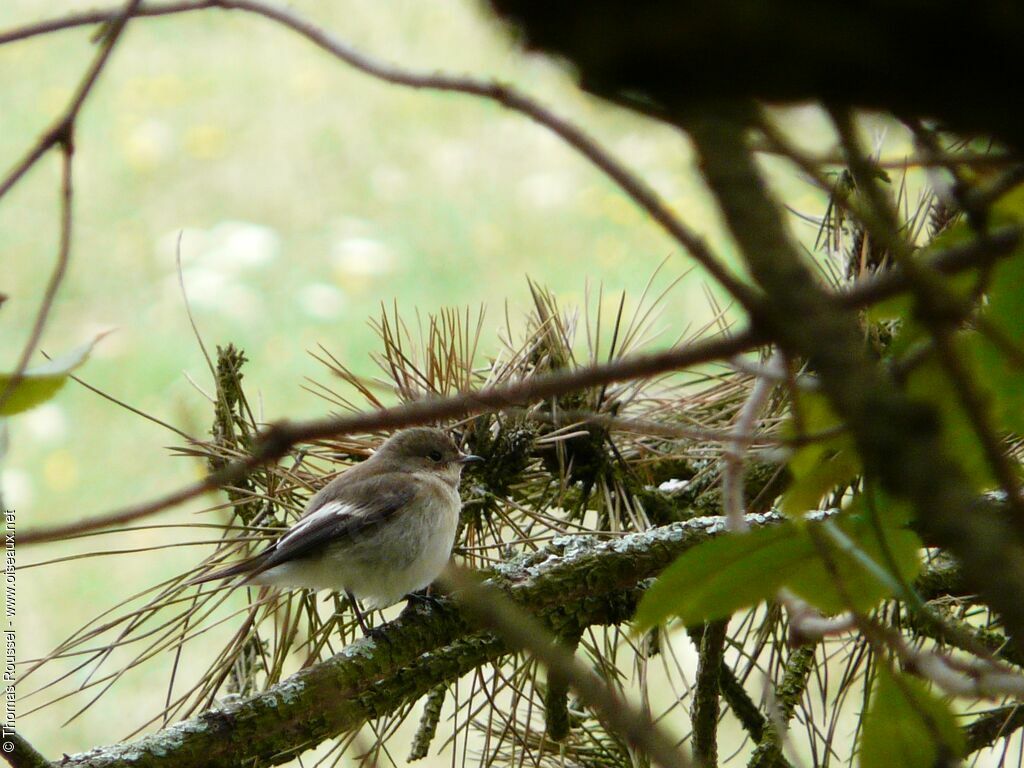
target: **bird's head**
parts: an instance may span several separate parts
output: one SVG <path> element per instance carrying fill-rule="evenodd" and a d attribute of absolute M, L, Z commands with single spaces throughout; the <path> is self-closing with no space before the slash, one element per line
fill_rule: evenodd
<path fill-rule="evenodd" d="M 425 427 L 414 427 L 396 432 L 379 448 L 374 457 L 375 461 L 388 464 L 393 469 L 406 472 L 427 472 L 440 475 L 444 479 L 453 484 L 457 484 L 463 467 L 468 463 L 482 461 L 481 457 L 462 452 L 451 435 L 440 429 Z"/>

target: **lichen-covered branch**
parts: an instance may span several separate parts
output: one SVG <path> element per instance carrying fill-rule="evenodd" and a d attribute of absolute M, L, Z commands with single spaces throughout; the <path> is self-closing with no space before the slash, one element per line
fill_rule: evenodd
<path fill-rule="evenodd" d="M 722 667 L 728 619 L 707 623 L 700 638 L 698 663 L 694 699 L 691 712 L 693 751 L 695 761 L 706 768 L 715 768 L 718 763 L 717 728 L 720 711 L 720 671 Z"/>
<path fill-rule="evenodd" d="M 60 763 L 66 768 L 108 768 L 130 766 L 189 768 L 251 765 L 255 759 L 270 764 L 283 763 L 324 740 L 386 714 L 508 651 L 505 643 L 489 635 L 474 634 L 460 610 L 447 600 L 439 607 L 414 609 L 386 626 L 381 641 L 359 640 L 327 661 L 301 671 L 262 694 L 226 701 L 218 708 L 131 743 L 113 745 L 74 755 Z M 541 620 L 549 631 L 563 635 L 569 627 L 616 623 L 629 619 L 635 607 L 641 581 L 657 574 L 683 551 L 725 530 L 722 517 L 705 517 L 607 541 L 588 535 L 559 538 L 547 549 L 499 567 L 495 580 L 514 602 Z M 778 521 L 775 515 L 750 515 L 748 521 L 753 527 Z"/>
<path fill-rule="evenodd" d="M 439 685 L 429 692 L 426 698 L 419 724 L 407 759 L 412 762 L 425 758 L 429 753 L 430 745 L 434 738 L 441 714 L 442 709 L 447 693 L 447 686 Z"/>
<path fill-rule="evenodd" d="M 806 688 L 813 667 L 816 645 L 800 646 L 792 652 L 786 664 L 783 679 L 775 692 L 775 716 L 768 723 L 764 730 L 764 735 L 751 757 L 747 768 L 788 768 L 789 764 L 783 753 L 783 734 L 779 732 L 779 726 L 786 727 L 793 716 Z"/>

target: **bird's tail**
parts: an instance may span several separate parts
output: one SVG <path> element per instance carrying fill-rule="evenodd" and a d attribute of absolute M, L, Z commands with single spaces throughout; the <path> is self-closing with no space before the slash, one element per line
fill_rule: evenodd
<path fill-rule="evenodd" d="M 259 570 L 259 566 L 265 558 L 261 555 L 257 555 L 225 568 L 202 574 L 191 579 L 185 582 L 185 586 L 201 584 L 213 581 L 218 581 L 230 579 L 242 575 L 250 576 Z"/>

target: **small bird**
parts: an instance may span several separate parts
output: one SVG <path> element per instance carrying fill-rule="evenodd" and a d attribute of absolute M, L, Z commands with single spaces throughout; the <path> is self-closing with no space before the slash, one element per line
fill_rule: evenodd
<path fill-rule="evenodd" d="M 310 499 L 301 518 L 272 545 L 252 558 L 227 568 L 192 580 L 193 584 L 245 576 L 238 585 L 268 585 L 282 588 L 344 591 L 348 596 L 364 633 L 370 633 L 355 601 L 360 598 L 371 608 L 383 608 L 426 588 L 441 574 L 451 555 L 461 507 L 459 485 L 462 469 L 467 463 L 482 461 L 481 457 L 461 452 L 452 437 L 440 429 L 420 427 L 396 431 L 370 458 L 333 479 Z"/>

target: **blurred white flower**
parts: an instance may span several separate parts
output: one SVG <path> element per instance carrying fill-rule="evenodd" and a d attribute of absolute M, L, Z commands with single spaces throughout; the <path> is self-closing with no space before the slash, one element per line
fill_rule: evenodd
<path fill-rule="evenodd" d="M 218 224 L 209 231 L 210 246 L 199 258 L 205 266 L 226 271 L 236 271 L 261 266 L 275 259 L 280 249 L 280 236 L 271 228 L 245 222 L 227 221 Z"/>
<path fill-rule="evenodd" d="M 569 201 L 570 193 L 569 185 L 563 176 L 550 173 L 534 173 L 522 180 L 518 185 L 519 198 L 524 202 L 541 209 L 546 209 L 563 205 Z"/>
<path fill-rule="evenodd" d="M 456 141 L 450 141 L 437 145 L 429 155 L 428 160 L 435 179 L 451 184 L 461 181 L 470 169 L 475 156 L 472 149 L 462 142 Z"/>
<path fill-rule="evenodd" d="M 171 153 L 174 143 L 174 134 L 172 128 L 165 122 L 155 119 L 150 119 L 138 125 L 131 131 L 123 145 L 123 150 L 130 165 L 138 170 L 150 170 L 161 164 Z"/>
<path fill-rule="evenodd" d="M 306 314 L 315 318 L 327 320 L 335 318 L 343 311 L 347 300 L 343 292 L 336 287 L 326 283 L 312 283 L 302 288 L 297 297 L 297 301 Z"/>
<path fill-rule="evenodd" d="M 280 251 L 280 235 L 271 228 L 242 221 L 224 221 L 207 230 L 195 228 L 184 228 L 166 233 L 158 243 L 158 252 L 165 263 L 174 264 L 180 235 L 181 258 L 184 265 L 195 264 L 204 268 L 230 273 L 234 273 L 264 265 L 275 259 Z"/>
<path fill-rule="evenodd" d="M 217 311 L 240 320 L 250 318 L 260 311 L 262 303 L 256 292 L 241 283 L 237 277 L 217 270 L 194 266 L 183 270 L 182 275 L 189 304 L 195 308 Z M 180 289 L 176 274 L 165 283 L 165 291 L 169 300 L 180 300 Z"/>
<path fill-rule="evenodd" d="M 374 169 L 370 177 L 370 184 L 377 198 L 387 202 L 395 202 L 401 200 L 407 193 L 409 187 L 407 174 L 398 167 L 391 165 L 382 165 Z"/>
<path fill-rule="evenodd" d="M 332 261 L 336 268 L 349 275 L 356 276 L 376 276 L 386 274 L 392 271 L 394 267 L 394 260 L 393 256 L 385 244 L 376 239 L 365 237 L 349 237 L 335 242 L 332 251 Z"/>
<path fill-rule="evenodd" d="M 28 411 L 19 418 L 18 424 L 25 429 L 31 437 L 40 442 L 54 442 L 63 438 L 67 431 L 67 420 L 63 409 L 55 403 L 47 403 Z"/>
<path fill-rule="evenodd" d="M 260 295 L 242 282 L 242 272 L 265 265 L 275 259 L 280 251 L 280 235 L 271 228 L 241 221 L 224 221 L 207 230 L 190 228 L 166 233 L 157 244 L 162 258 L 172 271 L 165 281 L 164 291 L 165 301 L 181 302 L 178 277 L 174 270 L 176 252 L 180 236 L 182 276 L 190 304 L 194 307 L 217 311 L 240 320 L 251 318 L 263 307 Z"/>
<path fill-rule="evenodd" d="M 34 496 L 34 490 L 32 478 L 26 471 L 14 468 L 7 468 L 0 472 L 0 486 L 5 506 L 9 509 L 14 509 L 30 505 Z"/>

